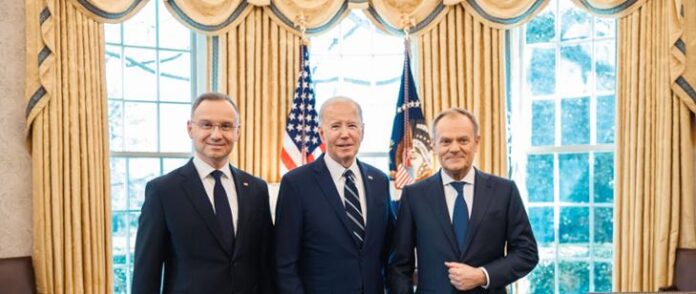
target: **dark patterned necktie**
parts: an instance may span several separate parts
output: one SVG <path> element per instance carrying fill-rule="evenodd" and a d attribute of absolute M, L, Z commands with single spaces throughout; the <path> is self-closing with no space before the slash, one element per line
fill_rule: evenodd
<path fill-rule="evenodd" d="M 361 207 L 353 173 L 351 170 L 346 170 L 343 175 L 345 177 L 344 194 L 345 202 L 344 204 L 354 239 L 356 240 L 360 248 L 364 241 L 365 230 L 363 217 Z"/>
<path fill-rule="evenodd" d="M 234 225 L 230 206 L 227 195 L 221 183 L 221 177 L 224 173 L 219 170 L 214 170 L 211 174 L 215 180 L 214 193 L 214 203 L 217 220 L 221 228 L 223 236 L 223 240 L 230 250 L 234 247 L 235 236 L 234 235 Z"/>

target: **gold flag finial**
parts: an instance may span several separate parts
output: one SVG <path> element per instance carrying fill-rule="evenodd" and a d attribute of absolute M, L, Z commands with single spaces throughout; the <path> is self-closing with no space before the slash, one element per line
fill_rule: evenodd
<path fill-rule="evenodd" d="M 300 31 L 303 44 L 307 45 L 309 42 L 309 40 L 306 35 L 307 26 L 308 22 L 308 18 L 304 13 L 300 13 L 296 18 L 296 27 L 298 27 Z"/>

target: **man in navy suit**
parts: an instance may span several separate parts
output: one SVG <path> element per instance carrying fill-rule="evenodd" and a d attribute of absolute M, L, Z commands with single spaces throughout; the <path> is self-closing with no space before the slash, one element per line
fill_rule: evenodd
<path fill-rule="evenodd" d="M 235 104 L 228 96 L 218 93 L 206 93 L 197 98 L 192 107 L 191 119 L 188 123 L 188 132 L 194 144 L 195 155 L 187 164 L 163 176 L 150 181 L 147 185 L 136 238 L 134 271 L 132 289 L 136 293 L 275 293 L 272 275 L 272 224 L 266 182 L 231 166 L 228 157 L 239 137 L 239 113 Z"/>
<path fill-rule="evenodd" d="M 477 121 L 471 113 L 463 109 L 455 108 L 441 112 L 433 121 L 433 149 L 438 156 L 442 168 L 440 172 L 420 182 L 407 186 L 403 190 L 394 236 L 393 249 L 388 272 L 390 287 L 397 293 L 413 293 L 413 279 L 416 250 L 418 263 L 418 280 L 416 293 L 505 293 L 505 287 L 530 272 L 538 262 L 537 247 L 528 218 L 516 185 L 512 181 L 484 173 L 471 166 L 478 148 L 479 138 Z"/>
<path fill-rule="evenodd" d="M 326 153 L 313 162 L 290 171 L 281 180 L 276 211 L 276 247 L 277 277 L 280 293 L 358 293 L 371 294 L 384 293 L 384 281 L 383 274 L 387 261 L 389 233 L 393 220 L 390 210 L 389 184 L 386 174 L 373 167 L 357 160 L 356 155 L 363 137 L 362 110 L 355 101 L 344 97 L 335 97 L 328 100 L 322 105 L 319 115 L 319 132 L 322 140 L 326 145 Z"/>

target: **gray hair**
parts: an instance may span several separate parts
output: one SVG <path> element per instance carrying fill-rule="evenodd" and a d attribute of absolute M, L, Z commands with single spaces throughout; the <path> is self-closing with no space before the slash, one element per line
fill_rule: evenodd
<path fill-rule="evenodd" d="M 330 98 L 323 103 L 318 114 L 319 124 L 322 125 L 324 113 L 326 108 L 327 107 L 333 104 L 338 103 L 349 103 L 353 105 L 356 109 L 361 123 L 363 122 L 362 110 L 360 105 L 354 100 L 348 97 L 342 96 L 336 96 L 331 98 Z"/>
<path fill-rule="evenodd" d="M 235 112 L 235 125 L 239 125 L 240 117 L 239 110 L 235 103 L 229 96 L 222 93 L 216 92 L 206 92 L 197 97 L 194 101 L 192 105 L 191 112 L 191 117 L 193 117 L 194 112 L 203 101 L 226 101 L 230 103 L 233 107 Z"/>
<path fill-rule="evenodd" d="M 475 135 L 479 135 L 479 125 L 477 120 L 474 114 L 463 108 L 451 108 L 441 112 L 434 118 L 431 129 L 432 137 L 434 140 L 437 136 L 436 132 L 436 128 L 441 119 L 448 116 L 462 115 L 470 120 L 474 128 Z"/>

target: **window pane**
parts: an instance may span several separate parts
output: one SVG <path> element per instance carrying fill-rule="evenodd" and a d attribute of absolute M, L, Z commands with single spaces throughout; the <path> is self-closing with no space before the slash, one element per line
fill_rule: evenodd
<path fill-rule="evenodd" d="M 127 210 L 127 198 L 126 187 L 127 183 L 126 170 L 126 159 L 122 158 L 112 157 L 110 161 L 110 172 L 111 192 L 111 196 L 112 210 Z"/>
<path fill-rule="evenodd" d="M 555 36 L 555 17 L 554 13 L 555 11 L 556 5 L 549 4 L 543 11 L 531 20 L 529 22 L 526 27 L 526 42 L 529 44 L 541 42 L 548 42 L 552 40 Z"/>
<path fill-rule="evenodd" d="M 144 200 L 145 187 L 146 183 L 153 179 L 155 177 L 160 175 L 159 159 L 155 158 L 131 158 L 128 160 L 129 180 L 129 209 L 138 210 L 141 208 Z"/>
<path fill-rule="evenodd" d="M 561 103 L 561 128 L 562 132 L 561 137 L 563 145 L 569 145 L 586 144 L 590 143 L 589 104 L 589 97 L 582 97 L 584 98 L 567 99 L 563 99 Z"/>
<path fill-rule="evenodd" d="M 160 63 L 160 100 L 167 101 L 190 102 L 192 94 L 191 91 L 191 70 L 190 53 L 186 52 L 165 51 L 159 51 L 160 57 L 159 61 Z"/>
<path fill-rule="evenodd" d="M 128 281 L 127 280 L 128 275 L 128 271 L 126 267 L 122 266 L 118 266 L 114 265 L 114 294 L 123 294 L 128 293 L 127 290 Z"/>
<path fill-rule="evenodd" d="M 615 91 L 616 77 L 615 75 L 616 71 L 615 65 L 616 61 L 615 50 L 615 41 L 604 41 L 595 43 L 595 55 L 596 87 L 597 91 Z"/>
<path fill-rule="evenodd" d="M 125 126 L 124 128 L 125 138 L 124 142 L 126 151 L 144 151 L 157 152 L 157 105 L 154 103 L 145 103 L 125 102 Z"/>
<path fill-rule="evenodd" d="M 554 49 L 538 48 L 531 48 L 525 55 L 525 65 L 527 76 L 527 86 L 530 90 L 532 95 L 547 95 L 554 94 L 556 89 L 555 87 L 556 79 L 555 70 L 556 60 L 555 51 Z"/>
<path fill-rule="evenodd" d="M 121 42 L 121 25 L 119 24 L 104 24 L 104 31 L 105 39 L 106 43 L 116 44 L 120 44 Z"/>
<path fill-rule="evenodd" d="M 612 264 L 609 262 L 594 262 L 594 292 L 612 292 Z"/>
<path fill-rule="evenodd" d="M 532 146 L 555 145 L 555 104 L 553 100 L 538 100 L 532 102 Z"/>
<path fill-rule="evenodd" d="M 560 200 L 564 202 L 571 202 L 584 203 L 589 202 L 589 157 L 588 153 L 570 153 L 566 154 L 559 154 L 559 168 Z"/>
<path fill-rule="evenodd" d="M 554 183 L 553 172 L 553 154 L 548 154 L 544 155 L 528 155 L 527 164 L 527 179 L 526 183 L 528 194 L 528 200 L 531 202 L 553 202 L 554 194 L 553 187 Z"/>
<path fill-rule="evenodd" d="M 614 160 L 612 152 L 605 152 L 603 153 L 595 153 L 594 170 L 594 201 L 597 203 L 613 203 L 614 187 Z"/>
<path fill-rule="evenodd" d="M 586 207 L 561 207 L 560 212 L 559 237 L 559 255 L 562 257 L 584 257 L 588 256 L 589 250 L 589 209 Z"/>
<path fill-rule="evenodd" d="M 589 277 L 589 264 L 586 262 L 567 262 L 563 261 L 559 263 L 559 293 L 585 293 L 589 292 L 589 286 L 590 282 Z"/>
<path fill-rule="evenodd" d="M 123 138 L 124 134 L 124 129 L 123 125 L 124 123 L 123 102 L 121 101 L 108 99 L 108 103 L 109 111 L 108 109 L 109 130 L 110 138 L 109 142 L 110 150 L 113 151 L 122 151 L 124 148 L 124 142 Z"/>
<path fill-rule="evenodd" d="M 141 46 L 154 47 L 156 44 L 156 17 L 155 6 L 157 1 L 149 1 L 141 10 L 130 19 L 123 24 L 124 34 L 124 41 L 125 45 Z"/>
<path fill-rule="evenodd" d="M 616 114 L 615 109 L 615 95 L 610 95 L 608 96 L 601 96 L 597 97 L 597 107 L 596 111 L 597 115 L 596 130 L 597 138 L 596 140 L 598 144 L 613 144 L 615 139 L 615 118 Z"/>
<path fill-rule="evenodd" d="M 160 106 L 160 152 L 190 152 L 192 147 L 190 138 L 189 138 L 187 130 L 187 122 L 190 117 L 190 112 L 191 106 L 188 104 L 176 104 L 162 103 Z"/>
<path fill-rule="evenodd" d="M 532 207 L 528 209 L 530 221 L 536 241 L 541 246 L 554 242 L 554 214 L 553 207 Z"/>
<path fill-rule="evenodd" d="M 115 266 L 120 265 L 125 265 L 127 260 L 128 250 L 128 230 L 127 213 L 123 212 L 114 212 L 112 218 L 112 246 L 113 262 Z"/>
<path fill-rule="evenodd" d="M 609 18 L 595 17 L 595 37 L 600 38 L 611 37 L 615 37 L 616 28 L 615 26 L 615 22 L 613 19 Z M 614 50 L 616 49 L 611 49 Z"/>
<path fill-rule="evenodd" d="M 372 24 L 363 13 L 350 13 L 346 20 L 341 23 L 342 30 L 341 30 L 343 41 L 341 53 L 345 55 L 364 55 L 369 54 L 372 48 L 371 36 Z"/>
<path fill-rule="evenodd" d="M 191 31 L 174 18 L 171 13 L 169 13 L 163 5 L 163 1 L 152 1 L 157 3 L 159 11 L 158 15 L 159 23 L 159 46 L 163 48 L 172 49 L 190 50 L 192 34 Z"/>
<path fill-rule="evenodd" d="M 547 260 L 541 260 L 534 270 L 529 274 L 530 288 L 530 293 L 537 294 L 550 294 L 555 293 L 555 289 L 554 274 L 555 270 L 553 261 Z"/>
<path fill-rule="evenodd" d="M 563 74 L 559 74 L 559 84 L 564 86 L 559 88 L 559 93 L 564 97 L 575 97 L 589 94 L 590 89 L 589 84 L 591 71 L 592 57 L 591 44 L 583 43 L 585 44 L 562 46 L 560 50 L 561 55 L 560 66 L 560 70 Z"/>
<path fill-rule="evenodd" d="M 560 1 L 561 29 L 561 40 L 563 41 L 584 39 L 591 37 L 591 27 L 592 17 L 588 14 L 577 8 L 569 1 Z"/>
<path fill-rule="evenodd" d="M 189 158 L 165 158 L 164 157 L 163 162 L 162 174 L 167 174 L 174 170 L 175 169 L 180 167 L 186 164 L 189 160 Z"/>
<path fill-rule="evenodd" d="M 105 47 L 106 52 L 105 53 L 106 55 L 105 60 L 106 64 L 105 66 L 106 70 L 109 74 L 109 78 L 107 80 L 107 98 L 123 98 L 122 79 L 123 76 L 122 71 L 122 53 L 122 47 L 118 46 L 106 45 Z"/>
<path fill-rule="evenodd" d="M 595 246 L 601 246 L 605 244 L 610 245 L 614 238 L 614 210 L 610 207 L 595 207 L 594 219 L 594 240 Z"/>
<path fill-rule="evenodd" d="M 152 49 L 125 48 L 125 63 L 124 84 L 124 98 L 136 100 L 155 100 L 157 88 L 156 73 L 156 50 Z"/>

